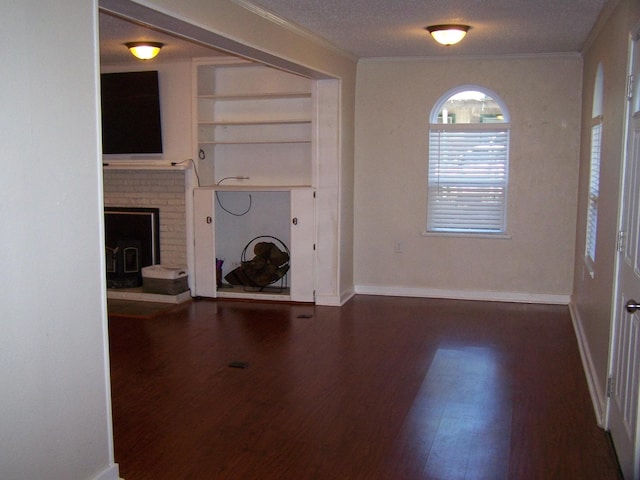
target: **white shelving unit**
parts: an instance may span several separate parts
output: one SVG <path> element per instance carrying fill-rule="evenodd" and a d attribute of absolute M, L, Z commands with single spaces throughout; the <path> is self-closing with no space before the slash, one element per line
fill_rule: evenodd
<path fill-rule="evenodd" d="M 224 62 L 201 59 L 194 61 L 194 86 L 196 93 L 194 103 L 195 121 L 194 142 L 202 186 L 218 184 L 221 180 L 230 177 L 249 177 L 249 185 L 276 185 L 309 186 L 313 185 L 312 170 L 312 80 L 266 66 L 240 61 Z"/>
<path fill-rule="evenodd" d="M 200 188 L 193 190 L 194 220 L 195 295 L 208 297 L 251 298 L 307 302 L 314 302 L 315 276 L 315 208 L 313 142 L 314 132 L 313 92 L 314 84 L 312 80 L 267 66 L 239 60 L 197 59 L 193 63 L 194 93 L 194 157 L 197 161 Z M 290 268 L 282 288 L 260 290 L 217 286 L 215 273 L 215 258 L 225 259 L 223 276 L 240 263 L 240 250 L 252 239 L 262 235 L 272 235 L 284 241 L 290 251 Z M 253 204 L 246 215 L 232 215 L 221 209 L 219 196 L 232 212 L 244 211 L 245 200 L 251 197 Z"/>

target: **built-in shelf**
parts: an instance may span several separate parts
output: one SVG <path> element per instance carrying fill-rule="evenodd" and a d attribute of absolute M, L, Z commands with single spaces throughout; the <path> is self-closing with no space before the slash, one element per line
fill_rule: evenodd
<path fill-rule="evenodd" d="M 311 143 L 311 140 L 257 140 L 255 141 L 203 141 L 199 143 L 202 145 L 248 145 L 271 144 L 298 144 Z"/>
<path fill-rule="evenodd" d="M 208 125 L 215 126 L 240 126 L 263 125 L 277 125 L 300 124 L 311 124 L 311 120 L 299 119 L 294 119 L 288 120 L 257 120 L 253 121 L 249 120 L 245 121 L 214 121 L 206 122 L 208 121 L 199 122 L 198 125 L 202 125 L 204 126 Z"/>
<path fill-rule="evenodd" d="M 272 191 L 277 192 L 282 191 L 309 190 L 312 185 L 302 185 L 298 186 L 286 185 L 257 185 L 255 184 L 247 185 L 228 183 L 224 183 L 211 187 L 218 191 L 244 191 L 248 192 L 255 191 L 266 191 L 264 192 Z M 239 182 L 240 180 L 235 180 Z"/>
<path fill-rule="evenodd" d="M 198 98 L 204 99 L 225 100 L 250 100 L 273 99 L 300 98 L 311 98 L 311 92 L 286 92 L 284 93 L 261 93 L 239 94 L 225 94 L 203 95 L 198 95 Z"/>
<path fill-rule="evenodd" d="M 222 62 L 215 58 L 194 60 L 193 134 L 194 156 L 198 163 L 201 185 L 215 185 L 220 179 L 232 176 L 246 176 L 252 179 L 246 183 L 281 182 L 290 185 L 307 185 L 313 182 L 313 84 L 310 79 L 266 66 L 243 61 Z"/>
<path fill-rule="evenodd" d="M 314 302 L 314 280 L 315 242 L 314 159 L 313 150 L 315 117 L 314 100 L 315 85 L 311 79 L 267 66 L 245 62 L 220 62 L 215 59 L 195 59 L 193 65 L 193 157 L 197 162 L 200 184 L 194 191 L 194 296 L 302 302 Z M 254 256 L 255 241 L 273 242 L 289 255 L 286 274 L 273 284 L 257 289 L 243 286 L 217 285 L 217 274 L 212 267 L 221 259 L 223 278 Z"/>

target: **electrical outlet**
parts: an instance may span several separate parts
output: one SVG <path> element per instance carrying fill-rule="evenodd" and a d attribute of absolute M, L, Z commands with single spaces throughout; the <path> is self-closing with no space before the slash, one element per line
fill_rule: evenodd
<path fill-rule="evenodd" d="M 402 241 L 395 241 L 394 244 L 394 252 L 397 253 L 403 253 L 404 247 L 404 245 Z"/>

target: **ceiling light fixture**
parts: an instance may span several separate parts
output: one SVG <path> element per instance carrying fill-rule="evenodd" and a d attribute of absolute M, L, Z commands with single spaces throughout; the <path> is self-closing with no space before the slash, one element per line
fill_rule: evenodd
<path fill-rule="evenodd" d="M 456 44 L 462 40 L 466 35 L 471 26 L 466 25 L 448 24 L 441 25 L 435 25 L 426 27 L 426 29 L 438 43 L 448 46 Z"/>
<path fill-rule="evenodd" d="M 136 58 L 144 60 L 148 60 L 154 58 L 159 52 L 163 45 L 162 43 L 154 42 L 129 42 L 124 44 Z"/>

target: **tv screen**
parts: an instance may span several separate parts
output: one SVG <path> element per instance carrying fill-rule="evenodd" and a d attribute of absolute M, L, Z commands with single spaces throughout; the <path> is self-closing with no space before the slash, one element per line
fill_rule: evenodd
<path fill-rule="evenodd" d="M 102 142 L 103 154 L 162 154 L 162 136 L 158 76 L 158 71 L 144 71 L 142 72 L 110 73 L 101 74 Z"/>

